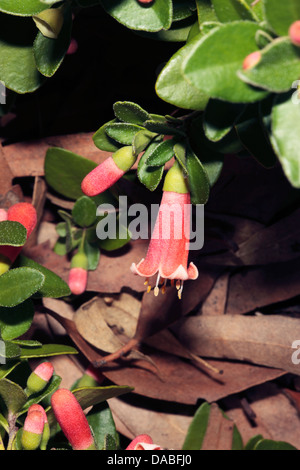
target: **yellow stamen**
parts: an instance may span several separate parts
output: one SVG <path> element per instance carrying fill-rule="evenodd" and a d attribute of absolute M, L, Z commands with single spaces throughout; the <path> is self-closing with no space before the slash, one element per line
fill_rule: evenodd
<path fill-rule="evenodd" d="M 147 279 L 144 283 L 145 287 L 147 285 L 149 281 Z"/>
<path fill-rule="evenodd" d="M 180 280 L 177 280 L 176 283 L 176 289 L 179 290 L 181 286 L 181 284 Z"/>
<path fill-rule="evenodd" d="M 164 294 L 165 294 L 166 290 L 166 285 L 164 284 L 161 289 L 161 293 Z"/>
<path fill-rule="evenodd" d="M 159 292 L 159 288 L 157 285 L 154 289 L 154 296 L 158 296 Z"/>
<path fill-rule="evenodd" d="M 150 284 L 147 288 L 147 293 L 150 293 L 151 289 L 151 285 Z"/>

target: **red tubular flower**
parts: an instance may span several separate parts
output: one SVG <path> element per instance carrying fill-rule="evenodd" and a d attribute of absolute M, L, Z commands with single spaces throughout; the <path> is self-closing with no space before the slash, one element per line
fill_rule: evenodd
<path fill-rule="evenodd" d="M 32 204 L 28 203 L 17 203 L 9 208 L 7 212 L 7 218 L 6 220 L 19 222 L 26 228 L 27 232 L 27 239 L 28 239 L 35 227 L 37 222 L 37 216 L 36 211 Z M 3 258 L 1 265 L 0 274 L 2 274 L 9 269 L 10 266 L 15 260 L 23 248 L 22 246 L 18 247 L 4 245 L 0 247 L 0 262 Z"/>
<path fill-rule="evenodd" d="M 67 389 L 60 389 L 55 391 L 51 398 L 51 405 L 56 418 L 64 434 L 74 450 L 92 450 L 96 449 L 93 437 L 86 417 L 79 403 L 71 391 Z"/>
<path fill-rule="evenodd" d="M 144 434 L 137 436 L 128 446 L 125 450 L 162 450 L 162 447 L 158 445 L 154 444 L 152 439 L 149 435 L 145 434 Z"/>
<path fill-rule="evenodd" d="M 289 36 L 291 41 L 294 45 L 299 47 L 300 45 L 300 20 L 293 22 L 289 29 Z"/>
<path fill-rule="evenodd" d="M 91 197 L 99 194 L 105 191 L 116 183 L 132 166 L 136 160 L 136 156 L 134 156 L 132 146 L 124 146 L 115 152 L 112 156 L 108 158 L 88 174 L 82 181 L 81 188 L 84 194 Z"/>
<path fill-rule="evenodd" d="M 161 203 L 149 246 L 146 257 L 137 264 L 133 263 L 131 267 L 132 272 L 146 278 L 146 284 L 149 278 L 158 273 L 154 294 L 158 295 L 159 289 L 158 285 L 162 277 L 165 286 L 167 279 L 178 281 L 176 285 L 178 289 L 179 298 L 181 298 L 184 280 L 195 279 L 198 277 L 198 271 L 196 267 L 193 263 L 188 264 L 190 224 L 190 196 L 184 180 L 180 177 L 181 171 L 176 164 L 169 172 L 166 178 L 163 195 Z M 174 189 L 173 180 L 179 192 L 170 189 Z M 152 289 L 149 285 L 148 292 Z"/>

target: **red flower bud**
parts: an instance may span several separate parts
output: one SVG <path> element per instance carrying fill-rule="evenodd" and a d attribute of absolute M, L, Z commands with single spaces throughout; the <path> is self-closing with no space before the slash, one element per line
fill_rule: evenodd
<path fill-rule="evenodd" d="M 69 273 L 68 284 L 71 291 L 74 295 L 79 295 L 83 293 L 86 289 L 88 273 L 86 269 L 76 267 L 75 268 L 71 268 Z"/>
<path fill-rule="evenodd" d="M 36 450 L 39 446 L 41 442 L 44 426 L 45 421 L 44 420 L 44 416 L 42 412 L 37 410 L 35 410 L 28 414 L 25 420 L 23 429 L 22 434 L 21 441 L 23 449 L 28 450 Z"/>
<path fill-rule="evenodd" d="M 35 368 L 28 378 L 27 383 L 27 387 L 29 394 L 35 393 L 40 391 L 44 389 L 51 378 L 52 377 L 54 368 L 51 362 L 43 362 Z"/>
<path fill-rule="evenodd" d="M 17 203 L 9 208 L 7 212 L 7 218 L 6 220 L 19 222 L 26 228 L 27 232 L 27 239 L 28 239 L 35 227 L 37 222 L 37 216 L 36 211 L 32 204 L 28 203 Z M 0 247 L 0 262 L 1 260 L 1 254 L 6 264 L 0 272 L 2 273 L 9 269 L 10 266 L 15 260 L 21 251 L 23 247 L 17 247 L 4 245 Z"/>
<path fill-rule="evenodd" d="M 94 441 L 87 419 L 79 403 L 71 391 L 64 389 L 59 389 L 52 394 L 51 401 L 51 405 L 56 418 L 64 434 L 74 450 L 91 450 L 96 448 Z"/>
<path fill-rule="evenodd" d="M 296 46 L 300 46 L 300 20 L 293 22 L 289 29 L 289 36 L 292 43 Z"/>
<path fill-rule="evenodd" d="M 37 404 L 34 404 L 29 407 L 27 414 L 28 415 L 33 412 L 37 411 L 41 413 L 43 415 L 44 419 L 44 427 L 41 440 L 40 447 L 41 450 L 46 450 L 48 441 L 49 441 L 50 437 L 50 428 L 48 422 L 47 415 L 44 409 L 41 405 Z"/>
<path fill-rule="evenodd" d="M 262 56 L 260 51 L 256 51 L 246 56 L 246 57 L 243 62 L 243 66 L 242 66 L 244 70 L 247 70 L 252 68 L 256 65 L 257 65 L 259 61 L 260 61 Z"/>

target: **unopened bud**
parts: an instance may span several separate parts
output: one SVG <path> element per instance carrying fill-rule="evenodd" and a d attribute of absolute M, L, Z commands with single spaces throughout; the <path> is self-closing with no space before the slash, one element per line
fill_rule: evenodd
<path fill-rule="evenodd" d="M 110 157 L 109 157 L 88 174 L 83 180 L 81 186 L 83 193 L 90 197 L 95 196 L 103 192 L 112 186 L 132 167 L 138 157 L 133 155 L 133 150 L 132 146 L 124 146 L 118 150 Z"/>
<path fill-rule="evenodd" d="M 262 56 L 260 51 L 256 51 L 251 53 L 244 59 L 242 67 L 244 70 L 248 70 L 252 68 L 256 65 L 258 64 L 261 59 Z"/>
<path fill-rule="evenodd" d="M 96 448 L 92 434 L 86 417 L 79 403 L 73 393 L 67 389 L 59 389 L 52 394 L 51 401 L 51 405 L 57 421 L 62 431 L 74 450 L 96 450 Z"/>
<path fill-rule="evenodd" d="M 289 29 L 289 36 L 292 43 L 296 46 L 300 47 L 300 20 L 293 22 Z"/>
<path fill-rule="evenodd" d="M 28 378 L 27 383 L 27 392 L 30 394 L 37 393 L 41 391 L 45 388 L 52 376 L 54 368 L 51 362 L 45 362 L 38 365 Z"/>
<path fill-rule="evenodd" d="M 24 450 L 35 450 L 39 448 L 41 442 L 44 425 L 44 418 L 43 413 L 37 410 L 35 410 L 28 414 L 25 420 L 21 438 L 21 445 Z"/>
<path fill-rule="evenodd" d="M 33 412 L 37 411 L 41 412 L 44 418 L 44 426 L 40 444 L 40 449 L 42 450 L 46 450 L 48 442 L 50 438 L 50 429 L 47 417 L 47 415 L 44 409 L 41 405 L 37 404 L 34 404 L 29 407 L 27 414 L 28 415 Z"/>

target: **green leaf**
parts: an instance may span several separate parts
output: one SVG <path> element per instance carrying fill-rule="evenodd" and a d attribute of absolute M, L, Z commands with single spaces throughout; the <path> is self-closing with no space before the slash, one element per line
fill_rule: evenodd
<path fill-rule="evenodd" d="M 96 218 L 96 212 L 97 208 L 95 202 L 91 198 L 86 196 L 83 196 L 77 200 L 72 210 L 72 216 L 76 224 L 82 227 L 89 227 L 95 222 Z"/>
<path fill-rule="evenodd" d="M 112 414 L 109 407 L 108 403 L 105 401 L 94 406 L 93 406 L 92 410 L 88 413 L 87 418 L 88 422 L 92 429 L 94 438 L 98 449 L 102 449 L 104 446 L 106 436 L 109 435 L 114 439 L 115 443 L 119 443 L 119 437 L 115 425 Z"/>
<path fill-rule="evenodd" d="M 202 445 L 203 440 L 206 432 L 210 411 L 210 405 L 205 402 L 198 408 L 190 425 L 183 445 L 182 450 L 200 450 Z"/>
<path fill-rule="evenodd" d="M 31 299 L 29 299 L 14 307 L 0 307 L 0 335 L 3 340 L 11 340 L 16 338 L 24 334 L 31 326 L 34 315 L 34 307 Z"/>
<path fill-rule="evenodd" d="M 25 244 L 27 237 L 27 231 L 25 227 L 21 223 L 13 221 L 2 221 L 0 224 L 0 245 L 18 246 L 22 246 Z"/>
<path fill-rule="evenodd" d="M 28 258 L 23 255 L 20 255 L 17 261 L 17 266 L 22 267 L 31 268 L 41 273 L 44 277 L 44 282 L 40 289 L 34 294 L 34 297 L 42 297 L 57 298 L 64 297 L 70 295 L 70 290 L 68 284 L 52 271 L 48 269 L 36 262 Z"/>
<path fill-rule="evenodd" d="M 47 3 L 39 0 L 13 0 L 15 1 L 7 0 L 1 0 L 0 5 L 0 11 L 14 15 L 27 16 L 31 16 L 40 12 L 48 8 L 52 5 L 58 2 L 58 0 L 48 1 Z"/>
<path fill-rule="evenodd" d="M 10 360 L 4 364 L 0 364 L 0 379 L 4 378 L 5 377 L 11 373 L 17 366 L 21 364 L 22 363 L 18 360 Z M 1 424 L 1 419 L 0 420 L 0 426 Z M 1 349 L 0 351 L 0 356 L 1 354 Z M 0 417 L 1 418 L 1 414 Z"/>
<path fill-rule="evenodd" d="M 203 92 L 195 87 L 185 79 L 181 70 L 183 62 L 199 39 L 199 35 L 198 35 L 174 54 L 160 73 L 157 79 L 155 87 L 157 95 L 163 100 L 175 106 L 187 109 L 200 110 L 204 109 L 208 101 L 208 96 Z"/>
<path fill-rule="evenodd" d="M 8 271 L 0 276 L 0 306 L 7 307 L 14 307 L 33 295 L 36 292 L 43 286 L 46 277 L 38 270 L 26 267 L 19 267 L 21 268 L 12 269 Z"/>
<path fill-rule="evenodd" d="M 204 130 L 207 137 L 209 139 L 212 141 L 217 141 L 221 140 L 224 136 L 228 134 L 241 114 L 244 112 L 245 106 L 241 104 L 237 104 L 211 99 L 208 103 L 204 113 L 203 122 Z"/>
<path fill-rule="evenodd" d="M 74 395 L 79 402 L 82 408 L 85 409 L 92 405 L 96 405 L 105 401 L 111 398 L 114 398 L 124 394 L 129 393 L 134 389 L 128 386 L 119 386 L 111 385 L 113 386 L 97 387 L 92 387 L 80 388 L 73 390 Z"/>
<path fill-rule="evenodd" d="M 0 394 L 9 412 L 10 413 L 15 414 L 23 407 L 27 400 L 27 396 L 21 387 L 15 383 L 10 381 L 6 378 L 0 379 Z"/>
<path fill-rule="evenodd" d="M 205 169 L 209 179 L 210 186 L 213 186 L 219 177 L 223 166 L 224 161 L 224 157 L 219 151 L 215 149 L 215 145 L 212 145 L 205 135 L 203 128 L 202 121 L 202 116 L 198 116 L 192 120 L 189 131 L 189 140 L 192 148 L 197 155 L 201 156 L 201 162 Z"/>
<path fill-rule="evenodd" d="M 87 257 L 88 261 L 88 270 L 93 270 L 97 269 L 99 263 L 100 257 L 100 252 L 99 247 L 94 244 L 89 243 L 86 239 L 84 245 L 84 251 Z"/>
<path fill-rule="evenodd" d="M 64 149 L 56 147 L 49 148 L 46 153 L 44 169 L 45 167 L 45 177 L 48 184 L 56 191 L 60 194 L 71 199 L 77 199 L 83 195 L 81 188 L 81 183 L 84 177 L 98 165 L 90 160 L 82 157 L 74 153 Z"/>
<path fill-rule="evenodd" d="M 111 434 L 107 434 L 104 439 L 104 441 L 103 445 L 102 450 L 117 450 L 117 445 L 116 441 L 112 435 Z"/>
<path fill-rule="evenodd" d="M 256 445 L 259 441 L 263 440 L 263 436 L 259 434 L 254 436 L 249 439 L 244 448 L 244 450 L 254 450 L 254 449 Z"/>
<path fill-rule="evenodd" d="M 105 131 L 108 136 L 121 144 L 126 145 L 132 145 L 132 142 L 136 133 L 143 129 L 143 127 L 133 124 L 122 123 L 116 122 L 118 123 L 108 124 L 106 127 Z"/>
<path fill-rule="evenodd" d="M 33 41 L 36 33 L 36 29 L 31 18 L 21 18 L 0 13 L 0 80 L 4 82 L 6 87 L 18 93 L 23 93 L 32 92 L 39 88 L 45 79 L 39 72 L 36 67 L 33 52 Z"/>
<path fill-rule="evenodd" d="M 186 156 L 186 166 L 188 171 L 188 175 L 189 183 L 191 194 L 191 200 L 192 204 L 204 204 L 208 201 L 209 193 L 210 189 L 208 176 L 202 164 L 198 158 L 190 147 L 188 146 Z"/>
<path fill-rule="evenodd" d="M 47 77 L 52 77 L 61 64 L 68 49 L 71 37 L 72 19 L 72 12 L 70 8 L 67 8 L 64 13 L 64 21 L 63 26 L 57 38 L 55 39 L 46 37 L 39 31 L 37 35 L 33 47 L 36 66 L 40 73 Z"/>
<path fill-rule="evenodd" d="M 196 0 L 197 9 L 199 26 L 201 26 L 202 23 L 207 22 L 214 22 L 218 21 L 215 10 L 210 0 Z"/>
<path fill-rule="evenodd" d="M 116 118 L 106 123 L 102 126 L 94 133 L 93 138 L 93 139 L 95 146 L 104 151 L 110 152 L 114 152 L 118 150 L 121 146 L 120 144 L 109 137 L 106 133 L 106 128 L 108 125 L 116 122 Z"/>
<path fill-rule="evenodd" d="M 138 34 L 143 37 L 154 40 L 170 42 L 186 42 L 189 36 L 191 28 L 195 21 L 196 17 L 194 15 L 179 21 L 174 21 L 169 29 L 165 30 L 161 30 L 157 32 L 139 32 Z"/>
<path fill-rule="evenodd" d="M 295 21 L 299 20 L 300 16 L 300 5 L 298 0 L 286 0 L 283 2 L 275 0 L 263 0 L 264 12 L 265 17 L 269 26 L 277 35 L 282 36 L 287 36 L 290 25 Z"/>
<path fill-rule="evenodd" d="M 176 160 L 178 161 L 182 168 L 185 174 L 187 175 L 188 173 L 186 165 L 186 142 L 177 142 L 173 147 Z"/>
<path fill-rule="evenodd" d="M 134 0 L 102 0 L 101 2 L 106 11 L 115 19 L 130 29 L 147 31 L 152 32 L 158 31 L 163 29 L 167 29 L 171 26 L 173 11 L 172 4 L 172 0 L 156 0 L 150 5 L 143 5 Z"/>
<path fill-rule="evenodd" d="M 147 187 L 151 191 L 155 190 L 159 184 L 163 175 L 164 168 L 163 164 L 161 167 L 150 167 L 147 163 L 148 157 L 156 147 L 158 144 L 154 142 L 150 144 L 139 161 L 137 170 L 137 174 L 139 181 Z"/>
<path fill-rule="evenodd" d="M 250 20 L 254 21 L 258 19 L 250 7 L 245 0 L 212 0 L 212 4 L 215 10 L 217 16 L 220 21 L 224 23 L 229 22 L 241 20 Z"/>
<path fill-rule="evenodd" d="M 251 85 L 259 87 L 272 92 L 281 93 L 290 90 L 291 86 L 295 79 L 300 76 L 300 48 L 293 46 L 288 38 L 279 38 L 268 45 L 261 52 L 262 56 L 257 65 L 247 70 L 240 70 L 238 73 L 239 77 Z"/>
<path fill-rule="evenodd" d="M 173 21 L 176 22 L 181 21 L 193 15 L 193 10 L 195 9 L 195 5 L 193 0 L 173 0 Z"/>
<path fill-rule="evenodd" d="M 73 347 L 65 345 L 53 344 L 47 344 L 40 347 L 21 347 L 21 359 L 37 358 L 67 354 L 77 354 L 77 351 Z"/>
<path fill-rule="evenodd" d="M 288 95 L 278 95 L 275 99 L 271 117 L 272 122 L 271 127 L 271 133 L 270 140 L 282 166 L 284 172 L 291 184 L 295 187 L 300 188 L 300 148 L 299 144 L 300 126 L 300 105 L 293 102 L 289 93 Z"/>
<path fill-rule="evenodd" d="M 149 131 L 145 129 L 144 129 L 136 133 L 135 135 L 132 143 L 133 151 L 134 155 L 139 155 L 149 144 L 157 135 L 158 134 Z"/>
<path fill-rule="evenodd" d="M 144 121 L 150 118 L 149 114 L 142 108 L 138 105 L 134 103 L 125 101 L 123 102 L 119 101 L 113 104 L 113 108 L 115 116 L 121 121 L 128 123 L 139 125 L 142 125 Z"/>
<path fill-rule="evenodd" d="M 242 437 L 236 425 L 234 424 L 233 428 L 232 443 L 232 450 L 243 450 L 244 446 L 243 447 L 243 442 Z"/>
<path fill-rule="evenodd" d="M 150 166 L 154 166 L 154 167 L 163 165 L 167 162 L 173 157 L 174 157 L 174 150 L 173 148 L 175 143 L 173 139 L 168 139 L 158 144 L 153 150 L 148 157 L 146 163 Z"/>
<path fill-rule="evenodd" d="M 254 450 L 273 450 L 271 451 L 278 450 L 297 450 L 297 448 L 290 444 L 286 442 L 280 441 L 275 441 L 267 439 L 262 439 L 255 445 Z"/>
<path fill-rule="evenodd" d="M 152 132 L 159 133 L 157 134 L 173 135 L 183 137 L 185 136 L 185 133 L 181 130 L 171 126 L 167 121 L 163 122 L 159 122 L 155 120 L 149 120 L 144 122 L 145 128 Z"/>
<path fill-rule="evenodd" d="M 229 23 L 213 29 L 210 33 L 196 41 L 192 49 L 183 64 L 183 72 L 187 79 L 193 85 L 204 93 L 213 98 L 235 103 L 244 103 L 257 101 L 265 97 L 267 93 L 251 86 L 242 81 L 237 75 L 237 71 L 241 69 L 244 58 L 253 51 L 257 49 L 255 35 L 259 27 L 255 22 L 244 21 Z M 239 40 L 235 40 L 238 36 Z"/>

